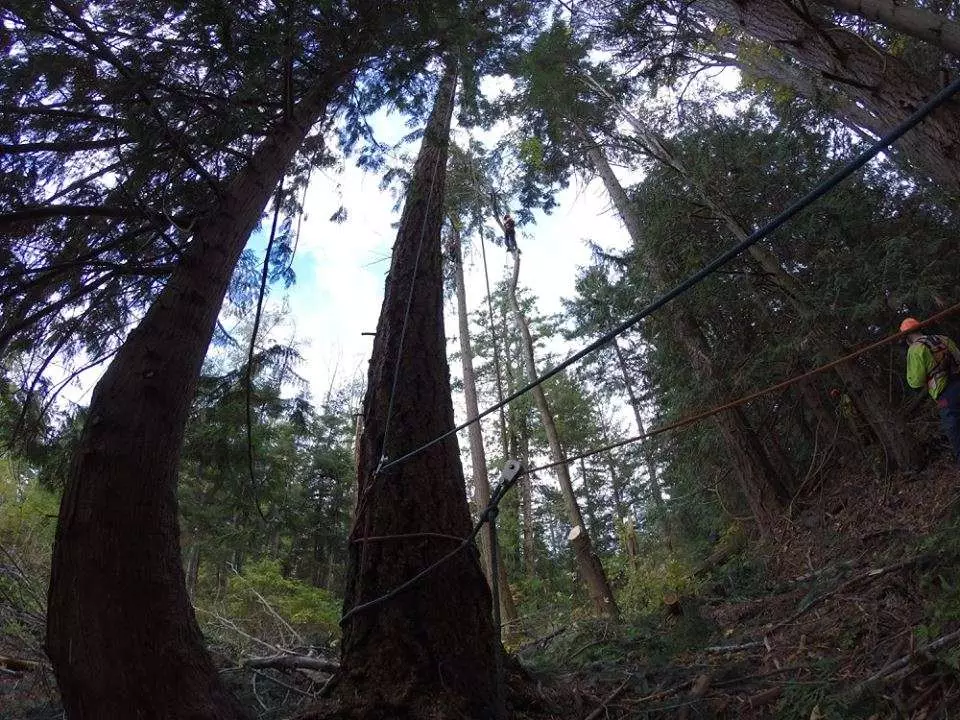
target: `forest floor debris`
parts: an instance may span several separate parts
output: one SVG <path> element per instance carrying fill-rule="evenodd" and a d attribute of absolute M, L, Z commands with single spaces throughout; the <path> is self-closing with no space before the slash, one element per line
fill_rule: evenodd
<path fill-rule="evenodd" d="M 853 477 L 827 493 L 815 488 L 802 503 L 794 504 L 795 519 L 783 518 L 765 549 L 750 548 L 749 556 L 767 558 L 761 576 L 751 575 L 735 560 L 712 569 L 705 594 L 686 600 L 682 618 L 663 617 L 643 633 L 635 623 L 613 634 L 608 626 L 601 631 L 608 638 L 573 657 L 567 648 L 584 646 L 600 629 L 586 622 L 553 640 L 554 646 L 540 647 L 528 660 L 544 677 L 580 695 L 579 702 L 566 701 L 564 714 L 518 715 L 533 718 L 778 718 L 803 720 L 955 717 L 960 710 L 960 473 L 953 466 L 937 465 L 927 470 L 920 481 L 907 483 L 902 475 L 885 478 Z M 577 666 L 562 667 L 565 656 Z"/>
<path fill-rule="evenodd" d="M 814 487 L 777 526 L 767 545 L 750 545 L 703 573 L 700 595 L 681 598 L 682 614 L 639 617 L 619 627 L 600 620 L 559 621 L 517 647 L 507 669 L 510 716 L 526 720 L 613 720 L 631 718 L 776 718 L 804 720 L 910 718 L 914 720 L 955 717 L 960 709 L 960 471 L 938 464 L 913 483 L 900 476 L 882 478 L 851 476 L 828 492 Z M 293 717 L 315 705 L 336 666 L 309 647 L 293 654 L 268 646 L 271 656 L 238 658 L 227 648 L 213 648 L 225 681 L 259 719 L 274 720 Z M 0 719 L 43 720 L 60 716 L 50 667 L 36 645 L 16 645 L 10 637 L 0 642 Z"/>

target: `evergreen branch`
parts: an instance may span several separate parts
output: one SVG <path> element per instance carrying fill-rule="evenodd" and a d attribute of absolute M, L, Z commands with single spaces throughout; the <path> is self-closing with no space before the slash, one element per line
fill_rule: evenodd
<path fill-rule="evenodd" d="M 29 207 L 6 213 L 0 213 L 0 231 L 20 223 L 29 222 L 37 222 L 53 218 L 64 217 L 99 217 L 121 219 L 144 219 L 149 215 L 142 210 L 117 206 L 101 205 L 50 205 Z"/>
<path fill-rule="evenodd" d="M 120 124 L 121 122 L 118 118 L 101 115 L 97 113 L 75 110 L 62 109 L 57 106 L 40 103 L 36 105 L 12 105 L 0 104 L 0 114 L 11 115 L 21 115 L 55 117 L 69 119 L 87 120 L 112 124 Z"/>
<path fill-rule="evenodd" d="M 71 139 L 48 142 L 37 142 L 17 144 L 0 144 L 0 154 L 7 155 L 15 155 L 33 152 L 62 152 L 66 153 L 102 149 L 115 148 L 135 142 L 127 136 L 94 140 L 77 140 Z"/>
<path fill-rule="evenodd" d="M 185 151 L 163 116 L 156 107 L 151 96 L 142 89 L 144 79 L 141 75 L 133 73 L 114 53 L 81 16 L 66 0 L 51 0 L 51 4 L 63 12 L 80 31 L 99 51 L 96 55 L 114 67 L 121 75 L 135 84 L 137 95 L 147 104 L 151 114 L 176 148 L 177 154 L 181 156 L 188 165 L 204 179 L 218 197 L 222 195 L 219 181 L 215 178 L 189 153 Z"/>

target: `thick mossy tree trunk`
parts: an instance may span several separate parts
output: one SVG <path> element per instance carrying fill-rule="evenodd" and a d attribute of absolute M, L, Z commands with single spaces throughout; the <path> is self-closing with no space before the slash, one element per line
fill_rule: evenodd
<path fill-rule="evenodd" d="M 862 37 L 836 25 L 824 17 L 780 0 L 696 0 L 694 6 L 714 18 L 774 47 L 821 77 L 830 81 L 854 102 L 859 109 L 873 117 L 877 127 L 890 129 L 908 117 L 939 89 L 933 79 L 917 74 L 900 58 L 885 52 Z M 960 191 L 960 102 L 955 99 L 947 102 L 896 143 L 919 169 L 955 195 Z"/>
<path fill-rule="evenodd" d="M 760 531 L 766 535 L 769 530 L 771 517 L 790 499 L 789 487 L 776 472 L 763 447 L 741 409 L 737 407 L 717 416 L 715 421 L 725 446 L 734 462 L 736 476 Z M 656 256 L 648 250 L 638 221 L 627 195 L 602 151 L 584 130 L 577 128 L 586 146 L 587 157 L 593 168 L 601 178 L 634 244 L 643 258 L 652 279 L 658 286 L 665 287 L 665 274 Z M 664 311 L 679 341 L 687 351 L 690 363 L 701 377 L 709 384 L 717 382 L 717 373 L 710 355 L 710 349 L 695 320 L 680 307 L 674 306 Z"/>
<path fill-rule="evenodd" d="M 462 239 L 458 228 L 451 222 L 453 258 L 455 276 L 461 356 L 466 414 L 469 419 L 479 416 L 479 406 L 466 296 L 466 290 L 462 259 Z M 481 545 L 484 573 L 491 587 L 498 582 L 501 621 L 511 634 L 518 629 L 517 610 L 510 590 L 507 571 L 498 547 L 494 558 L 494 547 L 490 524 L 486 524 L 481 533 Z M 473 477 L 479 511 L 486 508 L 490 500 L 490 484 L 487 466 L 487 461 L 480 422 L 475 422 L 468 427 L 468 437 L 473 468 Z M 497 567 L 497 578 L 493 577 L 493 567 Z"/>
<path fill-rule="evenodd" d="M 601 562 L 594 552 L 573 487 L 568 465 L 564 462 L 564 453 L 553 414 L 541 385 L 537 385 L 531 391 L 547 437 L 552 462 L 559 463 L 555 469 L 571 527 L 569 539 L 574 550 L 579 573 L 588 590 L 597 612 L 615 621 L 619 621 L 619 610 Z M 534 345 L 527 320 L 519 304 L 516 293 L 520 263 L 519 254 L 515 253 L 513 274 L 508 293 L 521 339 L 521 351 L 528 376 L 531 381 L 538 376 L 534 354 Z"/>
<path fill-rule="evenodd" d="M 457 72 L 451 63 L 443 76 L 409 185 L 376 334 L 363 409 L 364 427 L 359 449 L 358 505 L 350 542 L 345 607 L 342 641 L 341 680 L 338 689 L 342 717 L 385 718 L 490 718 L 499 715 L 495 658 L 500 646 L 492 625 L 490 593 L 474 547 L 459 553 L 404 592 L 371 607 L 359 607 L 383 596 L 447 554 L 470 532 L 471 524 L 456 436 L 452 436 L 400 464 L 378 472 L 381 462 L 395 459 L 449 430 L 454 424 L 443 317 L 441 232 L 449 134 Z"/>
<path fill-rule="evenodd" d="M 124 718 L 168 720 L 239 718 L 243 713 L 223 687 L 204 645 L 183 578 L 176 488 L 180 446 L 200 370 L 236 262 L 291 159 L 351 70 L 345 57 L 341 68 L 321 78 L 316 88 L 296 107 L 288 120 L 277 123 L 244 169 L 227 186 L 217 207 L 200 222 L 176 270 L 137 328 L 130 335 L 92 393 L 88 417 L 66 481 L 53 553 L 49 599 L 47 649 L 58 680 L 67 716 L 73 720 Z"/>

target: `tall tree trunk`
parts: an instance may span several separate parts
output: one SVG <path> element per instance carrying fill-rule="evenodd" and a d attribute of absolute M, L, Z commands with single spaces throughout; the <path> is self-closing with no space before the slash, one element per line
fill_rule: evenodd
<path fill-rule="evenodd" d="M 453 262 L 455 275 L 459 330 L 466 416 L 470 419 L 479 415 L 479 408 L 468 315 L 464 274 L 462 262 L 462 239 L 458 228 L 451 222 L 454 244 L 454 255 Z M 488 584 L 492 587 L 494 582 L 498 582 L 501 620 L 511 633 L 517 630 L 517 610 L 511 594 L 506 569 L 498 546 L 495 564 L 493 554 L 493 541 L 490 524 L 486 524 L 481 533 L 481 557 Z M 468 426 L 468 437 L 478 504 L 481 511 L 486 508 L 490 500 L 490 486 L 481 425 L 479 421 Z M 492 578 L 492 568 L 497 567 L 497 578 Z"/>
<path fill-rule="evenodd" d="M 500 442 L 504 460 L 509 459 L 508 433 L 507 428 L 506 411 L 503 406 L 504 392 L 504 383 L 503 370 L 500 355 L 500 339 L 495 329 L 496 325 L 493 309 L 486 252 L 486 244 L 481 232 L 480 242 L 486 289 L 486 301 L 495 374 L 495 384 L 497 391 L 497 399 L 501 406 L 498 411 L 498 419 Z"/>
<path fill-rule="evenodd" d="M 524 575 L 528 578 L 533 578 L 536 573 L 535 550 L 535 526 L 533 514 L 533 479 L 529 473 L 523 473 L 520 480 L 521 502 L 523 517 L 521 528 L 522 538 Z M 518 458 L 524 468 L 530 468 L 530 454 L 529 439 L 530 433 L 524 408 L 513 402 L 509 408 L 510 446 L 507 454 Z M 507 383 L 507 389 L 512 393 L 518 386 L 513 369 L 515 360 L 509 330 L 506 306 L 506 297 L 500 306 L 501 314 L 501 335 L 503 339 L 504 357 L 503 367 Z"/>
<path fill-rule="evenodd" d="M 523 562 L 524 572 L 527 578 L 535 577 L 536 571 L 535 527 L 533 513 L 533 479 L 529 473 L 524 473 L 521 479 L 521 495 L 523 518 L 522 529 Z M 524 468 L 530 468 L 529 432 L 524 418 L 519 434 L 519 455 Z"/>
<path fill-rule="evenodd" d="M 591 540 L 575 495 L 568 465 L 563 461 L 565 457 L 553 415 L 541 384 L 531 390 L 548 440 L 552 461 L 559 464 L 555 468 L 572 530 L 569 539 L 575 551 L 578 569 L 595 605 L 597 611 L 616 621 L 619 617 L 619 612 L 607 578 L 599 559 L 593 552 Z M 515 252 L 513 277 L 508 289 L 509 298 L 521 338 L 521 350 L 528 375 L 531 381 L 538 376 L 534 355 L 534 346 L 527 320 L 520 307 L 516 293 L 520 265 L 519 254 Z"/>
<path fill-rule="evenodd" d="M 768 535 L 771 517 L 791 497 L 788 488 L 774 470 L 767 455 L 748 422 L 741 408 L 736 407 L 714 418 L 724 443 L 735 465 L 735 470 L 742 490 L 761 532 Z M 586 132 L 577 128 L 586 146 L 587 155 L 594 169 L 600 176 L 636 248 L 640 251 L 653 282 L 659 286 L 665 286 L 665 274 L 656 256 L 648 250 L 638 221 L 624 190 L 601 150 Z M 699 375 L 709 382 L 716 382 L 717 374 L 710 356 L 708 345 L 695 321 L 683 308 L 675 306 L 666 311 L 677 337 L 686 349 L 691 363 Z"/>
<path fill-rule="evenodd" d="M 373 349 L 364 404 L 364 427 L 360 445 L 358 505 L 349 550 L 345 611 L 356 610 L 343 623 L 340 699 L 346 717 L 499 717 L 496 654 L 500 650 L 491 619 L 491 598 L 475 549 L 459 553 L 404 592 L 382 603 L 360 609 L 361 605 L 376 600 L 445 556 L 472 528 L 455 435 L 396 466 L 378 472 L 382 460 L 390 461 L 445 432 L 454 425 L 443 318 L 441 235 L 449 133 L 456 81 L 455 64 L 449 63 L 441 81 L 406 196 Z M 427 533 L 448 535 L 450 539 L 423 536 Z"/>
<path fill-rule="evenodd" d="M 59 683 L 67 715 L 72 718 L 239 719 L 244 714 L 223 686 L 206 650 L 184 582 L 181 560 L 176 491 L 178 461 L 184 430 L 201 366 L 236 262 L 290 160 L 350 72 L 353 58 L 344 57 L 290 115 L 272 129 L 245 168 L 232 180 L 214 211 L 200 221 L 191 243 L 161 293 L 119 351 L 93 392 L 87 421 L 66 481 L 53 553 L 49 597 L 47 648 Z"/>
<path fill-rule="evenodd" d="M 945 52 L 955 55 L 960 55 L 960 25 L 947 17 L 923 8 L 899 4 L 890 0 L 813 0 L 816 4 L 879 23 L 888 28 L 921 41 L 935 45 Z"/>
<path fill-rule="evenodd" d="M 695 6 L 715 19 L 727 23 L 757 39 L 769 43 L 785 54 L 839 86 L 882 126 L 888 129 L 903 121 L 939 89 L 931 79 L 916 74 L 900 59 L 871 44 L 867 39 L 781 0 L 697 0 Z M 919 168 L 953 194 L 960 192 L 960 101 L 949 100 L 896 143 Z"/>

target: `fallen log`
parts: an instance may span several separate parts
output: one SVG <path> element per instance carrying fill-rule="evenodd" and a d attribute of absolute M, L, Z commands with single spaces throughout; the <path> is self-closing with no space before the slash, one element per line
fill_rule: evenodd
<path fill-rule="evenodd" d="M 710 646 L 703 648 L 702 652 L 722 654 L 729 653 L 734 653 L 757 648 L 764 647 L 765 643 L 762 641 L 753 641 L 740 644 L 721 646 Z"/>
<path fill-rule="evenodd" d="M 596 720 L 606 713 L 607 706 L 620 697 L 629 685 L 632 678 L 628 677 L 625 681 L 603 700 L 600 706 L 586 716 L 584 720 Z"/>
<path fill-rule="evenodd" d="M 288 655 L 290 654 L 251 658 L 244 662 L 245 667 L 253 669 L 269 668 L 283 670 L 310 670 L 330 673 L 339 670 L 339 663 L 314 656 Z"/>
<path fill-rule="evenodd" d="M 566 631 L 567 627 L 563 626 L 542 637 L 527 642 L 522 645 L 516 650 L 516 654 L 519 655 L 534 648 L 539 649 L 547 644 L 552 640 Z"/>
<path fill-rule="evenodd" d="M 825 601 L 841 593 L 862 582 L 874 580 L 894 572 L 908 568 L 926 561 L 929 557 L 922 555 L 918 555 L 885 567 L 877 568 L 849 579 L 832 589 L 814 598 L 785 620 L 775 624 L 767 631 L 768 635 L 792 623 Z"/>
<path fill-rule="evenodd" d="M 872 685 L 889 677 L 897 675 L 904 670 L 909 668 L 917 660 L 923 661 L 929 659 L 928 654 L 960 642 L 960 629 L 934 640 L 920 648 L 913 653 L 904 656 L 886 665 L 877 672 L 853 688 L 848 694 L 854 698 L 858 698 Z"/>
<path fill-rule="evenodd" d="M 678 720 L 688 720 L 694 711 L 699 718 L 702 714 L 702 705 L 701 701 L 706 694 L 712 681 L 712 677 L 705 673 L 698 676 L 694 682 L 690 692 L 686 698 L 687 704 L 680 708 L 678 715 Z"/>

